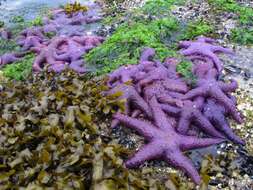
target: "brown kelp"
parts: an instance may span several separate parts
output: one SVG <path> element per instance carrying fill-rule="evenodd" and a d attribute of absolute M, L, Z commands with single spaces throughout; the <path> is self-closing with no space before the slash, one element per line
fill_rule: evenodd
<path fill-rule="evenodd" d="M 38 188 L 71 189 L 126 189 L 130 187 L 134 189 L 148 189 L 153 186 L 156 189 L 164 189 L 159 182 L 154 182 L 142 176 L 140 172 L 136 171 L 129 171 L 122 165 L 123 159 L 130 153 L 126 149 L 115 143 L 107 132 L 110 122 L 111 114 L 119 109 L 124 109 L 124 102 L 116 100 L 120 94 L 115 94 L 108 97 L 102 96 L 101 92 L 108 89 L 104 79 L 91 79 L 88 77 L 82 77 L 73 72 L 66 71 L 61 74 L 47 73 L 43 72 L 31 78 L 25 82 L 8 82 L 3 88 L 0 94 L 0 142 L 1 146 L 0 151 L 0 189 Z"/>

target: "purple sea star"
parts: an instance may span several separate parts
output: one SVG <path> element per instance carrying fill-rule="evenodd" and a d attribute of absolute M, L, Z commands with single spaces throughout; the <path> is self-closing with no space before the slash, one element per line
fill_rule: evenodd
<path fill-rule="evenodd" d="M 134 107 L 135 111 L 137 109 L 142 111 L 144 113 L 149 117 L 151 118 L 152 116 L 151 111 L 149 106 L 144 100 L 138 93 L 134 87 L 130 85 L 125 84 L 121 84 L 119 85 L 107 92 L 106 93 L 105 95 L 112 95 L 117 93 L 118 92 L 122 93 L 122 94 L 119 98 L 121 101 L 122 99 L 126 100 L 125 105 L 125 113 L 126 115 L 130 115 L 131 113 L 131 107 Z M 114 120 L 112 123 L 112 127 L 115 127 L 118 123 L 118 122 Z"/>
<path fill-rule="evenodd" d="M 42 65 L 46 63 L 50 64 L 48 65 L 53 65 L 57 64 L 61 65 L 65 62 L 61 61 L 57 61 L 55 57 L 57 47 L 61 45 L 61 44 L 66 42 L 67 40 L 66 38 L 62 37 L 57 37 L 52 40 L 52 41 L 47 47 L 39 48 L 36 47 L 32 49 L 38 52 L 39 54 L 36 58 L 34 62 L 33 67 L 34 71 L 41 71 L 42 69 Z"/>
<path fill-rule="evenodd" d="M 1 56 L 0 57 L 0 67 L 4 66 L 4 65 L 12 63 L 20 60 L 26 53 L 27 52 L 24 52 L 20 53 L 8 53 L 4 54 Z"/>
<path fill-rule="evenodd" d="M 123 124 L 135 130 L 147 140 L 148 144 L 144 145 L 132 158 L 126 161 L 125 165 L 130 168 L 138 166 L 149 160 L 160 158 L 164 160 L 168 163 L 175 167 L 179 168 L 187 174 L 196 184 L 200 184 L 200 177 L 197 171 L 194 167 L 191 162 L 182 152 L 183 151 L 209 146 L 215 144 L 221 143 L 224 139 L 212 138 L 198 138 L 190 136 L 186 136 L 178 134 L 172 126 L 165 114 L 161 109 L 155 97 L 150 99 L 150 105 L 152 109 L 154 120 L 155 125 L 148 122 L 129 117 L 121 114 L 115 114 L 114 118 L 118 120 Z"/>
<path fill-rule="evenodd" d="M 191 90 L 182 97 L 183 100 L 190 99 L 194 98 L 198 96 L 208 97 L 212 97 L 218 101 L 219 103 L 223 104 L 226 109 L 230 112 L 233 117 L 238 123 L 242 123 L 242 119 L 240 115 L 237 111 L 234 102 L 230 100 L 226 94 L 226 93 L 234 91 L 238 86 L 236 81 L 232 81 L 232 82 L 228 84 L 220 81 L 217 81 L 216 76 L 217 78 L 217 71 L 214 69 L 210 69 L 205 78 L 197 80 L 196 88 L 195 88 Z"/>
<path fill-rule="evenodd" d="M 43 42 L 43 39 L 39 37 L 35 36 L 29 36 L 23 39 L 19 39 L 17 43 L 18 45 L 22 46 L 22 50 L 26 51 L 27 50 L 28 50 L 33 47 L 41 47 Z"/>
<path fill-rule="evenodd" d="M 233 54 L 232 50 L 218 46 L 213 44 L 215 41 L 212 39 L 204 37 L 201 37 L 197 38 L 197 41 L 184 41 L 180 42 L 179 46 L 180 48 L 184 48 L 184 50 L 181 50 L 181 54 L 185 56 L 199 55 L 202 56 L 207 57 L 213 61 L 219 73 L 221 72 L 223 68 L 222 63 L 218 57 L 215 53 L 218 52 L 222 52 L 228 54 Z"/>
<path fill-rule="evenodd" d="M 201 98 L 198 98 L 194 101 L 188 101 L 190 100 L 183 101 L 183 106 L 180 108 L 164 104 L 161 105 L 162 109 L 167 113 L 179 117 L 178 125 L 177 127 L 177 131 L 181 134 L 187 134 L 187 133 L 192 122 L 196 123 L 199 128 L 200 128 L 208 134 L 215 137 L 224 138 L 224 136 L 219 133 L 209 121 L 201 112 L 201 108 L 203 107 L 204 99 L 200 97 Z"/>
<path fill-rule="evenodd" d="M 233 133 L 232 129 L 231 129 L 227 120 L 225 116 L 229 114 L 228 113 L 224 106 L 220 105 L 219 105 L 217 101 L 213 99 L 208 99 L 207 102 L 204 107 L 203 112 L 203 113 L 205 116 L 207 118 L 213 123 L 216 128 L 224 133 L 231 141 L 244 145 L 245 143 L 245 142 Z"/>

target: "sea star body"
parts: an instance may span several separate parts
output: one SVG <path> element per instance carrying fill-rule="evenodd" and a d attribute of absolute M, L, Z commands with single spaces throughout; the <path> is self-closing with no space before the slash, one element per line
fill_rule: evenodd
<path fill-rule="evenodd" d="M 184 48 L 184 50 L 181 50 L 181 54 L 185 56 L 200 55 L 206 57 L 207 57 L 213 61 L 219 73 L 221 72 L 223 68 L 222 63 L 218 57 L 215 53 L 217 52 L 221 52 L 227 54 L 233 54 L 233 52 L 229 49 L 218 46 L 213 44 L 215 41 L 212 39 L 204 37 L 200 37 L 196 40 L 198 41 L 184 41 L 180 42 L 179 46 L 180 48 Z"/>
<path fill-rule="evenodd" d="M 61 61 L 57 61 L 55 58 L 56 50 L 59 45 L 66 42 L 66 38 L 62 37 L 55 37 L 52 42 L 46 47 L 39 49 L 41 48 L 37 48 L 38 52 L 39 50 L 39 54 L 36 58 L 34 62 L 33 67 L 34 71 L 41 71 L 42 69 L 42 65 L 46 63 L 50 65 L 60 64 L 61 65 L 65 62 Z M 35 49 L 34 47 L 33 49 Z"/>
<path fill-rule="evenodd" d="M 25 54 L 26 53 L 5 53 L 7 54 L 2 54 L 4 55 L 0 56 L 0 67 L 4 66 L 4 65 L 12 63 L 20 60 Z"/>
<path fill-rule="evenodd" d="M 245 143 L 242 139 L 235 135 L 230 127 L 228 122 L 226 118 L 226 115 L 228 115 L 228 113 L 224 107 L 216 102 L 216 100 L 212 99 L 208 99 L 206 104 L 204 107 L 203 114 L 213 123 L 216 128 L 224 133 L 231 141 L 244 145 Z"/>
<path fill-rule="evenodd" d="M 21 39 L 17 42 L 21 47 L 22 45 L 22 50 L 26 51 L 33 47 L 41 47 L 43 42 L 43 39 L 39 37 L 35 36 L 30 36 L 26 37 L 26 38 L 22 40 Z"/>
<path fill-rule="evenodd" d="M 238 123 L 242 123 L 242 119 L 240 115 L 236 110 L 236 106 L 233 101 L 232 102 L 226 94 L 226 93 L 234 91 L 237 87 L 237 83 L 234 81 L 228 84 L 220 81 L 217 81 L 216 77 L 218 72 L 214 69 L 210 69 L 206 77 L 202 79 L 199 79 L 197 83 L 197 87 L 191 90 L 187 93 L 184 95 L 182 99 L 186 100 L 187 99 L 191 99 L 197 97 L 197 96 L 212 97 L 218 101 L 220 103 L 230 112 L 232 116 Z"/>
<path fill-rule="evenodd" d="M 191 162 L 182 152 L 183 151 L 209 146 L 215 144 L 221 143 L 224 139 L 214 138 L 204 138 L 202 139 L 195 137 L 181 135 L 176 132 L 169 121 L 167 117 L 161 109 L 155 97 L 150 100 L 151 107 L 154 118 L 155 125 L 148 122 L 129 117 L 121 114 L 114 115 L 114 118 L 118 120 L 123 124 L 135 130 L 147 140 L 148 144 L 144 145 L 132 158 L 126 161 L 125 165 L 130 168 L 138 166 L 142 164 L 146 161 L 159 158 L 164 160 L 168 163 L 175 167 L 179 168 L 187 174 L 197 184 L 199 184 L 201 179 L 197 171 Z"/>
<path fill-rule="evenodd" d="M 162 106 L 162 108 L 166 113 L 179 116 L 179 120 L 177 128 L 177 131 L 181 134 L 187 134 L 188 131 L 191 123 L 193 122 L 197 124 L 197 126 L 208 134 L 215 137 L 224 138 L 224 136 L 219 133 L 205 116 L 201 113 L 200 108 L 203 107 L 203 98 L 198 98 L 197 100 L 193 101 L 188 101 L 190 100 L 183 101 L 183 106 L 180 108 L 170 106 L 166 105 L 166 104 Z"/>

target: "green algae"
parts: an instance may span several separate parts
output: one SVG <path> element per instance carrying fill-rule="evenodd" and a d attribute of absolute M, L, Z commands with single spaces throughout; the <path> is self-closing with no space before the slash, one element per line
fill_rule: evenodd
<path fill-rule="evenodd" d="M 204 35 L 205 36 L 210 36 L 214 34 L 214 28 L 211 24 L 206 21 L 200 19 L 188 23 L 186 27 L 182 33 L 182 36 L 180 38 L 185 40 L 189 39 L 193 39 L 198 36 Z"/>
<path fill-rule="evenodd" d="M 13 52 L 13 51 L 15 52 L 19 50 L 20 49 L 19 47 L 14 40 L 10 40 L 0 39 L 0 56 L 6 53 Z"/>
<path fill-rule="evenodd" d="M 133 64 L 138 63 L 138 59 L 143 48 L 146 47 L 151 47 L 155 49 L 157 53 L 156 59 L 163 61 L 163 59 L 169 56 L 177 56 L 177 45 L 180 40 L 184 40 L 193 39 L 198 36 L 201 35 L 211 36 L 214 32 L 214 28 L 209 23 L 202 20 L 197 20 L 184 24 L 179 21 L 172 15 L 170 11 L 173 7 L 175 5 L 184 3 L 184 1 L 178 1 L 170 0 L 172 1 L 158 0 L 150 0 L 142 7 L 134 10 L 128 14 L 120 14 L 107 18 L 103 23 L 115 25 L 116 19 L 120 23 L 118 28 L 113 33 L 102 45 L 90 51 L 84 58 L 88 65 L 96 65 L 99 70 L 95 73 L 99 75 L 110 72 L 122 65 Z"/>
<path fill-rule="evenodd" d="M 141 9 L 141 13 L 146 15 L 150 15 L 154 17 L 163 17 L 168 16 L 172 13 L 169 12 L 173 9 L 173 7 L 177 5 L 181 5 L 185 3 L 185 0 L 148 0 L 145 4 Z"/>
<path fill-rule="evenodd" d="M 21 59 L 21 60 L 11 64 L 5 66 L 1 69 L 3 73 L 4 76 L 10 79 L 19 80 L 23 80 L 27 78 L 32 72 L 32 65 L 34 61 L 35 57 L 35 55 L 33 54 L 27 54 L 26 56 Z"/>
<path fill-rule="evenodd" d="M 111 71 L 117 68 L 121 65 L 126 64 L 136 64 L 143 48 L 148 46 L 154 48 L 157 52 L 157 58 L 161 60 L 168 56 L 171 56 L 175 54 L 174 52 L 169 50 L 167 46 L 163 42 L 163 40 L 171 37 L 173 31 L 175 31 L 178 29 L 178 25 L 177 21 L 173 18 L 166 18 L 152 21 L 148 24 L 141 23 L 137 22 L 133 23 L 126 23 L 119 27 L 112 36 L 107 39 L 102 45 L 92 50 L 86 55 L 85 59 L 89 64 L 94 65 L 98 65 L 100 66 L 98 74 L 103 74 Z"/>
<path fill-rule="evenodd" d="M 36 18 L 32 20 L 27 23 L 29 27 L 36 26 L 43 26 L 42 16 L 37 16 Z"/>
<path fill-rule="evenodd" d="M 192 72 L 192 62 L 185 60 L 183 60 L 177 65 L 176 70 L 187 82 L 188 83 L 191 85 L 195 85 L 196 83 L 197 78 Z"/>
<path fill-rule="evenodd" d="M 231 39 L 234 42 L 245 45 L 252 45 L 253 43 L 253 8 L 241 5 L 237 2 L 234 0 L 208 0 L 209 4 L 210 4 L 215 7 L 216 10 L 220 11 L 231 12 L 237 15 L 236 21 L 238 22 L 238 26 L 232 30 Z"/>

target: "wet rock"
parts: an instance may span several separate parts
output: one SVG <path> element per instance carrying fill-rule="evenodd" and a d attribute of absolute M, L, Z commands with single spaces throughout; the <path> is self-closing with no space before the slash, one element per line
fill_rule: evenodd
<path fill-rule="evenodd" d="M 225 67 L 225 71 L 229 74 L 240 74 L 241 72 L 241 68 L 237 67 L 239 66 L 233 65 L 226 65 Z"/>

